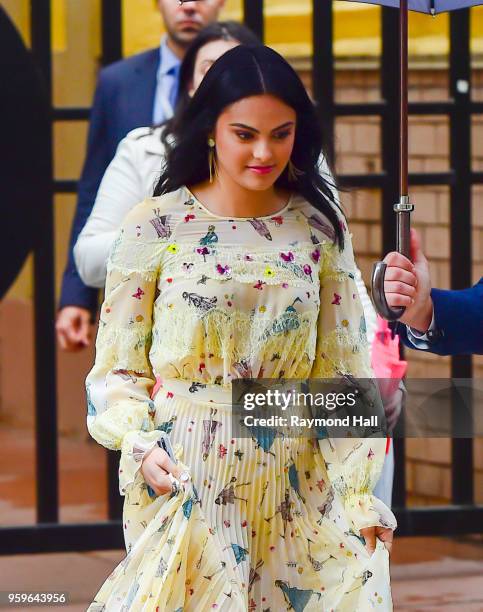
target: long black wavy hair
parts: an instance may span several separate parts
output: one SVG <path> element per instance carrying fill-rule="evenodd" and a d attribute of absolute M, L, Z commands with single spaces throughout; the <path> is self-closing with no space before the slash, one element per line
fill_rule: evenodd
<path fill-rule="evenodd" d="M 154 191 L 155 196 L 175 191 L 185 185 L 196 185 L 209 179 L 209 152 L 208 139 L 213 132 L 218 118 L 227 106 L 247 97 L 268 94 L 273 95 L 295 110 L 297 119 L 293 151 L 291 157 L 292 162 L 299 171 L 291 178 L 287 166 L 275 183 L 277 187 L 298 193 L 326 216 L 333 227 L 337 244 L 343 248 L 343 231 L 335 209 L 339 208 L 329 184 L 320 174 L 319 159 L 324 152 L 324 139 L 314 106 L 297 74 L 285 59 L 271 48 L 261 45 L 254 46 L 240 45 L 227 52 L 213 64 L 187 106 L 173 118 L 167 127 L 168 134 L 166 163 Z"/>

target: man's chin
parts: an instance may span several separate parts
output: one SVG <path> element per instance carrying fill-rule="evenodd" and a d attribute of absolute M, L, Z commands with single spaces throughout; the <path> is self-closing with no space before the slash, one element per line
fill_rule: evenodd
<path fill-rule="evenodd" d="M 197 27 L 193 26 L 194 27 L 187 27 L 183 29 L 176 32 L 176 39 L 179 44 L 191 44 L 191 43 L 201 30 L 201 27 Z"/>

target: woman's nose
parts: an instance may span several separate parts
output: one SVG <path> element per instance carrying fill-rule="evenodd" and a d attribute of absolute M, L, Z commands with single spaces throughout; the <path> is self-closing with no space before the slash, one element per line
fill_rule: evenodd
<path fill-rule="evenodd" d="M 272 154 L 271 149 L 268 143 L 263 141 L 260 141 L 255 145 L 253 154 L 255 158 L 261 161 L 266 161 L 272 159 Z"/>

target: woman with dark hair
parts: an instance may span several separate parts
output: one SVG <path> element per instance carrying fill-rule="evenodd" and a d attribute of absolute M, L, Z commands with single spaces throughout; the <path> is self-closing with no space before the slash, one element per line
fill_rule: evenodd
<path fill-rule="evenodd" d="M 170 120 L 166 123 L 152 127 L 142 127 L 132 130 L 119 144 L 115 155 L 107 168 L 100 185 L 92 211 L 74 246 L 74 257 L 80 277 L 87 286 L 102 288 L 105 283 L 108 254 L 124 217 L 132 208 L 146 197 L 151 196 L 158 180 L 165 153 L 164 135 L 169 133 Z M 176 108 L 176 113 L 182 113 L 209 68 L 222 54 L 239 44 L 260 44 L 256 36 L 245 26 L 236 22 L 226 21 L 213 23 L 201 30 L 187 51 L 180 68 L 178 101 Z"/>
<path fill-rule="evenodd" d="M 96 346 L 96 362 L 87 379 L 89 433 L 102 445 L 120 451 L 120 491 L 125 497 L 123 521 L 127 555 L 99 591 L 89 610 L 279 610 L 392 610 L 387 557 L 396 523 L 391 511 L 371 494 L 384 460 L 385 438 L 289 437 L 267 427 L 238 438 L 232 416 L 232 380 L 247 378 L 284 379 L 372 377 L 363 313 L 354 279 L 355 265 L 347 223 L 317 165 L 324 144 L 313 106 L 297 74 L 283 58 L 267 47 L 238 46 L 224 54 L 209 70 L 188 106 L 172 125 L 166 165 L 153 196 L 134 208 L 124 221 L 109 258 L 106 289 Z M 150 398 L 156 374 L 164 381 L 157 394 Z M 170 441 L 174 444 L 175 462 L 170 457 Z"/>
<path fill-rule="evenodd" d="M 103 288 L 105 284 L 108 255 L 123 220 L 128 212 L 143 199 L 151 196 L 159 177 L 160 170 L 165 162 L 165 139 L 172 138 L 172 121 L 157 126 L 137 128 L 128 134 L 120 143 L 113 159 L 107 169 L 100 185 L 92 211 L 74 247 L 74 257 L 80 277 L 87 286 Z M 210 24 L 201 31 L 190 46 L 181 65 L 179 94 L 176 112 L 178 116 L 183 114 L 186 107 L 210 66 L 225 52 L 239 44 L 260 44 L 254 34 L 247 28 L 239 23 L 229 21 Z M 356 269 L 355 280 L 364 311 L 368 340 L 374 356 L 378 354 L 380 334 L 376 334 L 376 314 L 366 289 L 360 270 Z M 384 465 L 384 469 L 376 488 L 376 494 L 389 506 L 391 502 L 393 462 L 393 450 L 391 445 Z M 395 422 L 401 409 L 400 393 L 399 388 L 385 400 L 386 415 Z M 338 196 L 333 177 L 322 154 L 319 160 L 320 173 L 326 178 L 333 191 L 334 197 L 338 203 Z M 386 358 L 382 364 L 384 373 L 381 378 L 387 378 Z"/>

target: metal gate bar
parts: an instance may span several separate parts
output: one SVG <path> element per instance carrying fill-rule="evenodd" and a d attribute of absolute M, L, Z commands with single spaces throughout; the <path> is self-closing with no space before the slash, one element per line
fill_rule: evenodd
<path fill-rule="evenodd" d="M 455 179 L 450 188 L 450 221 L 451 285 L 453 289 L 461 289 L 472 285 L 472 240 L 471 207 L 472 186 L 471 181 L 471 116 L 470 101 L 471 93 L 470 18 L 469 10 L 459 10 L 450 14 L 450 94 L 453 101 L 452 111 L 450 115 L 450 157 Z M 474 500 L 473 471 L 473 439 L 452 439 L 451 449 L 452 469 L 452 501 L 456 504 L 472 504 Z M 472 378 L 472 355 L 461 355 L 452 358 L 451 375 L 455 378 Z M 455 393 L 452 404 L 453 422 L 457 423 L 461 402 Z M 467 473 L 468 477 L 463 479 L 462 475 Z"/>
<path fill-rule="evenodd" d="M 36 519 L 38 523 L 58 521 L 59 496 L 58 491 L 58 460 L 56 360 L 56 353 L 54 323 L 55 316 L 54 247 L 54 223 L 53 180 L 46 196 L 48 200 L 42 209 L 49 212 L 39 216 L 39 227 L 36 233 L 36 243 L 34 247 L 34 339 L 35 371 L 35 408 L 36 472 Z M 51 23 L 50 0 L 31 0 L 31 32 L 32 50 L 40 64 L 47 87 L 49 106 L 52 102 L 51 35 Z M 46 151 L 50 164 L 50 174 L 53 178 L 53 139 L 51 129 L 47 136 Z"/>

